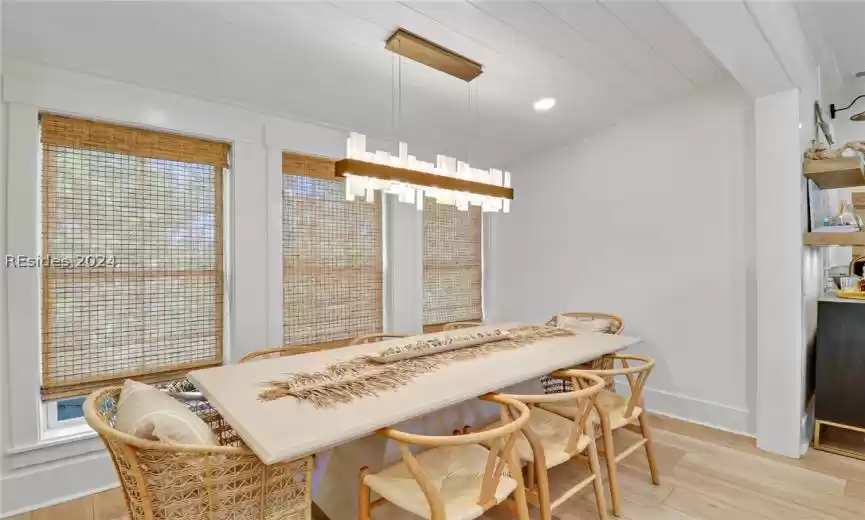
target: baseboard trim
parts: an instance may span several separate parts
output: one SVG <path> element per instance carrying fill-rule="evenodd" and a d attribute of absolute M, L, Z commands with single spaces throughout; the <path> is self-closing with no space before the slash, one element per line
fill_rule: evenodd
<path fill-rule="evenodd" d="M 119 483 L 107 452 L 60 460 L 54 463 L 40 465 L 13 472 L 7 475 L 0 481 L 3 491 L 0 504 L 0 518 L 4 519 L 52 506 L 118 487 Z"/>
<path fill-rule="evenodd" d="M 644 395 L 647 408 L 649 412 L 690 422 L 744 436 L 755 437 L 748 427 L 750 412 L 747 410 L 662 390 L 650 388 L 644 388 Z M 617 391 L 627 394 L 629 390 L 627 383 L 617 382 Z"/>

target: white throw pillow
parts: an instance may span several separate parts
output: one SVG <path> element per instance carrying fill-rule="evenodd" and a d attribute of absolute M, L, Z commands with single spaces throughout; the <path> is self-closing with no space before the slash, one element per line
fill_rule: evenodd
<path fill-rule="evenodd" d="M 613 325 L 612 320 L 602 318 L 580 317 L 558 315 L 556 326 L 562 328 L 578 332 L 596 332 L 607 333 L 611 332 Z"/>
<path fill-rule="evenodd" d="M 164 392 L 145 384 L 127 380 L 124 385 L 118 403 L 114 426 L 117 430 L 143 439 L 154 440 L 175 444 L 218 445 L 216 438 L 208 425 L 183 404 Z"/>

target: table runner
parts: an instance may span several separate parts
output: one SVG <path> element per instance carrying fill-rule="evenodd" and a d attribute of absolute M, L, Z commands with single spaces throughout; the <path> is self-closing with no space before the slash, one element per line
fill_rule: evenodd
<path fill-rule="evenodd" d="M 541 339 L 575 335 L 572 331 L 548 326 L 526 325 L 493 331 L 491 337 L 507 330 L 506 338 L 474 346 L 416 357 L 383 364 L 372 360 L 372 356 L 366 355 L 332 364 L 317 372 L 288 374 L 285 379 L 266 381 L 267 388 L 258 395 L 263 402 L 289 397 L 308 402 L 317 408 L 330 408 L 366 396 L 377 396 L 381 392 L 395 390 L 407 384 L 420 375 L 432 372 L 450 363 L 486 356 L 498 351 L 520 348 Z M 453 340 L 470 339 L 475 332 L 461 333 L 454 330 Z M 411 342 L 395 348 L 409 349 L 417 344 Z"/>

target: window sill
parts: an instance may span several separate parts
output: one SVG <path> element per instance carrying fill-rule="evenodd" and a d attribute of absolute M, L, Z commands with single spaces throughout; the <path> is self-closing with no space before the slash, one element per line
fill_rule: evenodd
<path fill-rule="evenodd" d="M 33 444 L 13 447 L 6 451 L 7 460 L 12 469 L 17 469 L 29 466 L 92 453 L 105 450 L 95 431 L 86 424 L 76 424 L 46 432 L 43 439 Z"/>

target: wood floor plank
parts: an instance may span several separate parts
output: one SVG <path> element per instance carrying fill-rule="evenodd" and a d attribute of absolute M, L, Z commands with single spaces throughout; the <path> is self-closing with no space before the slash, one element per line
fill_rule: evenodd
<path fill-rule="evenodd" d="M 56 505 L 48 508 L 42 509 L 32 512 L 30 520 L 93 520 L 93 496 L 89 496 Z"/>
<path fill-rule="evenodd" d="M 865 462 L 813 450 L 799 461 L 760 451 L 753 439 L 673 419 L 653 416 L 651 420 L 654 432 L 656 455 L 660 466 L 661 486 L 651 484 L 644 452 L 640 449 L 617 465 L 622 498 L 622 520 L 862 520 L 865 516 Z M 9 520 L 125 520 L 126 509 L 120 490 L 113 490 L 17 517 Z M 554 516 L 561 520 L 591 520 L 597 518 L 592 487 L 588 487 L 554 510 Z M 581 460 L 554 468 L 550 473 L 551 493 L 555 496 L 589 474 L 586 464 Z M 385 506 L 375 511 L 374 518 L 412 518 L 397 508 Z M 616 448 L 629 446 L 638 437 L 631 432 L 616 432 Z M 494 512 L 484 516 L 482 520 L 502 520 Z M 608 480 L 603 478 L 609 515 Z M 538 508 L 531 508 L 533 520 L 538 518 Z"/>
<path fill-rule="evenodd" d="M 102 492 L 93 496 L 94 520 L 120 520 L 126 518 L 128 511 L 123 495 L 119 488 Z"/>
<path fill-rule="evenodd" d="M 845 490 L 845 496 L 855 499 L 861 500 L 865 503 L 865 483 L 857 481 L 848 481 Z"/>
<path fill-rule="evenodd" d="M 663 503 L 666 507 L 686 514 L 700 520 L 768 520 L 780 520 L 776 517 L 769 517 L 742 509 L 704 494 L 682 488 L 675 488 Z"/>

